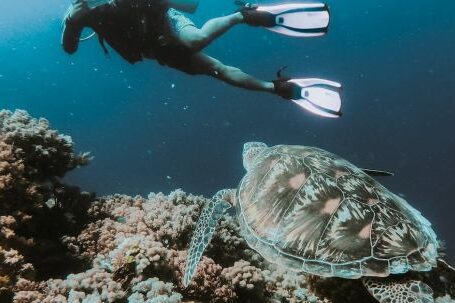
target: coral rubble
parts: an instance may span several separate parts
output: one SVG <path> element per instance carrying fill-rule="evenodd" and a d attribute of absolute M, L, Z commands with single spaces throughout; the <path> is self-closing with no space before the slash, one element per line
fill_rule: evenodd
<path fill-rule="evenodd" d="M 68 171 L 89 162 L 89 154 L 76 155 L 70 138 L 50 129 L 47 121 L 33 119 L 24 111 L 0 111 L 0 302 L 31 303 L 66 302 L 70 303 L 113 302 L 145 303 L 214 302 L 292 302 L 374 302 L 358 280 L 310 278 L 302 273 L 289 272 L 268 263 L 244 242 L 235 218 L 228 213 L 223 217 L 190 285 L 186 289 L 182 284 L 188 245 L 200 212 L 207 199 L 177 190 L 168 195 L 151 193 L 148 197 L 117 195 L 97 198 L 76 188 L 63 184 L 60 179 Z M 445 291 L 447 286 L 437 288 L 438 302 L 451 302 Z M 453 277 L 448 270 L 444 276 L 449 282 Z M 442 276 L 435 275 L 426 277 L 435 281 Z"/>

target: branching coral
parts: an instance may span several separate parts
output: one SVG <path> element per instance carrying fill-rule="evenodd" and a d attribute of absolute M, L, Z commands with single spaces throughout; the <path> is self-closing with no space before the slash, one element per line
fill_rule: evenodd
<path fill-rule="evenodd" d="M 27 177 L 42 180 L 46 180 L 55 177 L 61 177 L 67 172 L 79 166 L 88 164 L 90 157 L 88 153 L 77 155 L 74 153 L 73 144 L 71 137 L 60 134 L 55 130 L 51 129 L 47 120 L 43 118 L 37 119 L 31 117 L 26 111 L 19 110 L 12 112 L 3 109 L 0 113 L 0 134 L 2 134 L 5 143 L 19 147 L 21 156 L 27 169 L 25 171 Z"/>
<path fill-rule="evenodd" d="M 30 263 L 26 263 L 23 256 L 16 250 L 12 249 L 7 250 L 3 249 L 0 245 L 0 264 L 3 264 L 0 268 L 0 291 L 9 289 L 13 287 L 15 282 L 15 277 L 25 277 L 29 279 L 33 279 L 35 274 L 34 268 Z"/>
<path fill-rule="evenodd" d="M 128 297 L 128 302 L 131 303 L 179 303 L 182 299 L 182 295 L 173 291 L 173 285 L 170 283 L 164 283 L 160 281 L 156 278 L 151 278 L 145 281 L 140 282 L 132 288 L 133 294 Z"/>
<path fill-rule="evenodd" d="M 90 194 L 80 192 L 78 188 L 65 185 L 59 179 L 68 171 L 78 166 L 87 164 L 89 158 L 88 154 L 75 155 L 70 137 L 62 135 L 50 128 L 49 123 L 44 119 L 34 119 L 23 111 L 12 112 L 4 110 L 0 112 L 0 259 L 0 299 L 10 298 L 15 290 L 15 284 L 22 278 L 32 279 L 35 275 L 39 278 L 52 275 L 57 266 L 60 276 L 70 269 L 70 257 L 60 239 L 62 235 L 76 234 L 83 224 L 88 204 L 93 198 Z"/>

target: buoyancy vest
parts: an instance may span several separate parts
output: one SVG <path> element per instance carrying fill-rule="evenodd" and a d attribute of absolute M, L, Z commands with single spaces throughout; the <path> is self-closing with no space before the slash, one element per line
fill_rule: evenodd
<path fill-rule="evenodd" d="M 127 61 L 132 64 L 147 58 L 155 58 L 162 45 L 161 39 L 165 30 L 166 22 L 165 18 L 168 8 L 159 0 L 115 0 L 110 3 L 96 8 L 93 17 L 88 25 L 98 34 L 99 40 L 106 54 L 107 50 L 104 44 L 106 42 Z"/>

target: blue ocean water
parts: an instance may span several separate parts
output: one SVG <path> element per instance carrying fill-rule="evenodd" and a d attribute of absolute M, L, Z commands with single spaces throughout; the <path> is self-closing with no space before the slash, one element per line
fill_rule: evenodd
<path fill-rule="evenodd" d="M 360 166 L 394 171 L 396 176 L 380 180 L 391 190 L 402 195 L 432 222 L 440 238 L 446 241 L 449 260 L 455 261 L 455 250 L 453 185 L 455 173 L 455 138 L 453 134 L 455 113 L 455 24 L 453 0 L 427 1 L 384 0 L 380 1 L 357 0 L 327 1 L 331 8 L 332 20 L 329 33 L 324 38 L 298 39 L 281 36 L 261 29 L 239 25 L 208 47 L 206 53 L 263 79 L 273 79 L 277 69 L 288 64 L 288 73 L 296 77 L 320 77 L 343 82 L 344 116 L 339 119 L 323 119 L 310 115 L 272 95 L 241 90 L 204 76 L 192 77 L 150 61 L 132 65 L 123 61 L 111 50 L 109 58 L 104 55 L 96 39 L 83 43 L 75 56 L 68 56 L 60 47 L 61 18 L 68 5 L 67 1 L 49 0 L 1 0 L 0 5 L 0 108 L 25 109 L 35 116 L 45 116 L 59 131 L 72 135 L 79 151 L 91 151 L 95 158 L 92 164 L 69 175 L 67 181 L 102 195 L 114 193 L 144 194 L 181 188 L 188 192 L 209 196 L 222 188 L 235 187 L 243 175 L 241 151 L 244 142 L 254 140 L 273 144 L 297 144 L 318 146 L 338 154 Z M 201 1 L 199 9 L 192 19 L 199 25 L 209 18 L 232 12 L 235 8 L 231 1 Z"/>

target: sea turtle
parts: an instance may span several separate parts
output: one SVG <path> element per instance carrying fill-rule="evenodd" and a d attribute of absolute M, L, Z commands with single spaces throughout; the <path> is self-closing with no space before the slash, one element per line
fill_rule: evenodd
<path fill-rule="evenodd" d="M 249 246 L 270 262 L 284 266 L 288 270 L 304 272 L 325 277 L 339 277 L 349 279 L 361 279 L 372 296 L 382 303 L 425 303 L 434 302 L 432 289 L 422 281 L 408 279 L 404 280 L 384 279 L 390 275 L 401 274 L 411 271 L 429 271 L 437 265 L 439 243 L 429 221 L 403 199 L 389 191 L 370 176 L 374 171 L 360 169 L 347 161 L 329 152 L 315 147 L 281 145 L 270 147 L 258 141 L 244 144 L 243 164 L 247 172 L 237 189 L 220 190 L 205 206 L 200 217 L 190 245 L 183 284 L 189 284 L 204 250 L 211 239 L 218 221 L 227 209 L 234 206 L 242 234 Z"/>

